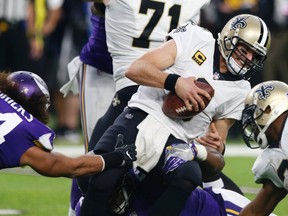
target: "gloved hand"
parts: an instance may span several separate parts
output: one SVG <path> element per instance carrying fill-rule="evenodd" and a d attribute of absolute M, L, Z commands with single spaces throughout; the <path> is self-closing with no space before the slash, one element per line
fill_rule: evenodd
<path fill-rule="evenodd" d="M 114 152 L 119 152 L 121 153 L 123 158 L 123 162 L 122 162 L 121 166 L 123 166 L 127 163 L 131 163 L 137 159 L 136 154 L 137 154 L 136 149 L 136 148 L 135 144 L 129 144 L 131 145 L 124 144 L 124 140 L 123 142 L 124 136 L 122 134 L 118 134 Z"/>
<path fill-rule="evenodd" d="M 131 163 L 136 160 L 136 148 L 135 144 L 130 144 L 128 145 L 123 142 L 124 137 L 122 134 L 118 134 L 114 151 L 109 153 L 103 154 L 101 155 L 104 161 L 103 170 L 105 169 L 109 169 L 115 167 L 129 166 L 133 164 Z"/>
<path fill-rule="evenodd" d="M 189 144 L 187 143 L 181 143 L 173 144 L 169 146 L 166 147 L 165 154 L 165 162 L 163 168 L 163 170 L 166 174 L 176 169 L 181 165 L 187 161 L 192 160 L 197 156 L 197 149 L 193 142 Z"/>

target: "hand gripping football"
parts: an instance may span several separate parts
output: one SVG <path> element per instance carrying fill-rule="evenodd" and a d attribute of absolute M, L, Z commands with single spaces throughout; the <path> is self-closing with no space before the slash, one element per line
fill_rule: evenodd
<path fill-rule="evenodd" d="M 198 111 L 193 111 L 193 106 L 191 111 L 187 110 L 183 100 L 179 97 L 177 95 L 175 92 L 169 92 L 165 97 L 162 106 L 162 110 L 164 114 L 171 118 L 176 119 L 188 119 L 199 113 L 205 109 L 208 105 L 210 101 L 206 99 L 207 98 L 201 96 L 205 104 L 205 108 L 201 110 L 200 106 Z M 214 95 L 214 90 L 210 84 L 203 78 L 202 78 L 195 80 L 195 85 L 200 88 L 208 92 L 211 97 L 211 99 Z"/>

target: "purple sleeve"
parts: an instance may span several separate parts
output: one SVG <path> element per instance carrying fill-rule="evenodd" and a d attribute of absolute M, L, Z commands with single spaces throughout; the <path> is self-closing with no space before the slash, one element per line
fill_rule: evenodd
<path fill-rule="evenodd" d="M 7 168 L 16 167 L 20 166 L 20 159 L 24 152 L 31 147 L 36 145 L 44 149 L 48 150 L 52 150 L 53 146 L 53 142 L 55 135 L 53 131 L 48 127 L 40 122 L 16 103 L 9 105 L 4 101 L 0 99 L 0 129 L 2 133 L 0 133 L 0 169 Z"/>
<path fill-rule="evenodd" d="M 105 19 L 106 18 L 93 15 L 91 16 L 92 30 L 92 31 L 88 41 L 83 47 L 80 56 L 81 61 L 98 69 L 103 71 L 104 72 L 111 74 L 113 73 L 112 63 L 112 59 L 108 50 L 106 42 L 105 20 Z"/>

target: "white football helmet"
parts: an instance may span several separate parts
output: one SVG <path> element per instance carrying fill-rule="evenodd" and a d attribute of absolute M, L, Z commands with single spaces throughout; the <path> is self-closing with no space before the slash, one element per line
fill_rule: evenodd
<path fill-rule="evenodd" d="M 249 14 L 243 14 L 234 17 L 228 21 L 222 30 L 218 35 L 218 47 L 221 54 L 225 60 L 227 64 L 228 69 L 230 73 L 244 79 L 249 79 L 254 72 L 261 70 L 270 46 L 271 37 L 270 32 L 268 28 L 262 19 L 256 16 Z M 237 44 L 243 44 L 250 49 L 254 51 L 254 56 L 252 61 L 246 58 L 244 53 L 237 49 Z M 242 63 L 243 61 L 243 65 L 239 65 L 232 56 L 233 52 Z M 234 52 L 237 50 L 239 52 Z"/>
<path fill-rule="evenodd" d="M 260 83 L 251 89 L 245 100 L 245 108 L 242 114 L 242 132 L 243 138 L 247 146 L 251 148 L 260 148 L 265 149 L 268 145 L 268 141 L 265 133 L 269 126 L 283 113 L 288 110 L 288 85 L 283 82 L 273 80 Z M 252 145 L 253 140 L 257 142 L 256 145 Z"/>

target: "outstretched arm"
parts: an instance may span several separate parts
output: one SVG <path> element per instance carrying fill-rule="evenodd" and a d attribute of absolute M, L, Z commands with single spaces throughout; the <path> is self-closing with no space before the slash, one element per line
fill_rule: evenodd
<path fill-rule="evenodd" d="M 205 148 L 207 152 L 207 156 L 206 160 L 203 160 L 199 162 L 202 171 L 203 179 L 209 178 L 210 177 L 216 174 L 222 170 L 224 168 L 225 164 L 224 158 L 222 154 L 221 154 L 216 150 L 215 149 L 208 146 L 205 146 Z"/>
<path fill-rule="evenodd" d="M 174 170 L 178 168 L 179 166 L 187 161 L 195 159 L 199 161 L 201 168 L 211 176 L 218 172 L 222 170 L 225 164 L 224 158 L 219 152 L 212 148 L 203 146 L 203 145 L 192 142 L 191 144 L 183 143 L 177 144 L 166 147 L 165 163 L 163 167 L 163 171 L 167 173 Z"/>
<path fill-rule="evenodd" d="M 72 178 L 87 174 L 87 175 L 102 171 L 103 167 L 103 161 L 100 156 L 92 155 L 88 155 L 90 154 L 80 156 L 76 158 L 71 158 L 57 152 L 48 152 L 36 146 L 30 148 L 22 155 L 21 160 L 21 165 L 28 165 L 32 168 L 37 172 L 42 175 L 50 177 L 68 177 Z"/>
<path fill-rule="evenodd" d="M 75 158 L 69 157 L 63 154 L 55 152 L 49 152 L 42 149 L 40 147 L 34 146 L 28 149 L 22 156 L 20 160 L 21 166 L 28 165 L 41 175 L 52 177 L 69 177 L 71 178 L 98 173 L 106 169 L 123 166 L 126 163 L 131 163 L 136 160 L 136 156 L 135 145 L 130 145 L 118 146 L 113 152 L 101 155 L 95 155 L 93 151 Z"/>

